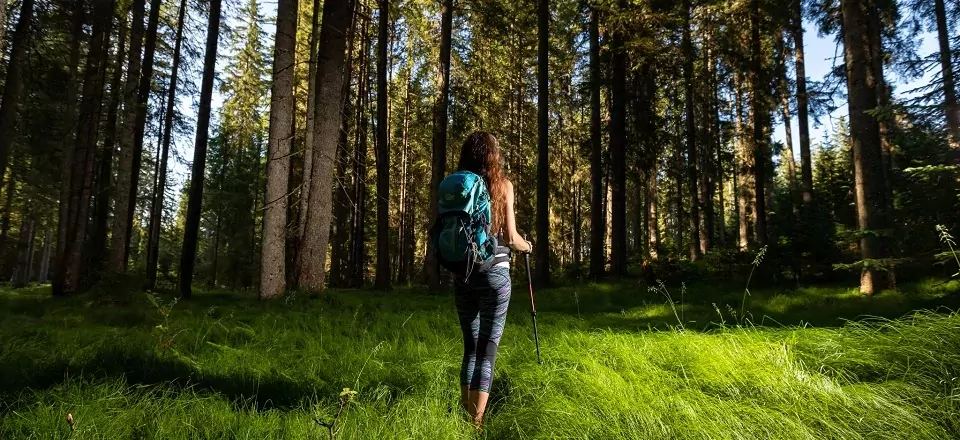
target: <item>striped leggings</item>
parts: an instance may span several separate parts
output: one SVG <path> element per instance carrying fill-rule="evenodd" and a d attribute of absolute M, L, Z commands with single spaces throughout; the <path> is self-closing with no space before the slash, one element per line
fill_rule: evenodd
<path fill-rule="evenodd" d="M 504 329 L 511 291 L 510 271 L 508 265 L 492 267 L 488 272 L 472 274 L 467 284 L 460 280 L 455 283 L 455 302 L 464 341 L 464 352 L 460 377 L 460 384 L 471 389 L 490 393 L 493 377 L 493 371 L 499 343 Z"/>

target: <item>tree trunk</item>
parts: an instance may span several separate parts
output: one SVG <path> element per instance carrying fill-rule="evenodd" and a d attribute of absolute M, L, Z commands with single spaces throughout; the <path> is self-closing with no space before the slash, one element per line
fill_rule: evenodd
<path fill-rule="evenodd" d="M 448 107 L 450 83 L 450 61 L 453 0 L 441 0 L 441 38 L 439 63 L 440 71 L 439 95 L 433 110 L 434 121 L 432 147 L 432 174 L 430 186 L 430 213 L 429 218 L 431 222 L 438 216 L 438 201 L 437 190 L 446 173 L 446 148 L 448 121 Z M 427 246 L 425 269 L 429 288 L 434 291 L 439 291 L 444 287 L 432 246 Z"/>
<path fill-rule="evenodd" d="M 132 19 L 130 31 L 130 46 L 128 54 L 127 78 L 124 93 L 125 98 L 124 105 L 115 191 L 114 217 L 111 229 L 111 245 L 108 266 L 112 273 L 122 273 L 126 271 L 128 245 L 131 226 L 127 221 L 127 214 L 133 207 L 134 201 L 130 199 L 133 175 L 133 158 L 135 146 L 138 99 L 138 87 L 141 74 L 141 55 L 143 43 L 145 0 L 132 0 Z"/>
<path fill-rule="evenodd" d="M 184 299 L 189 299 L 192 294 L 192 287 L 197 249 L 202 203 L 211 110 L 211 104 L 221 17 L 221 0 L 211 0 L 207 32 L 197 125 L 197 130 L 184 231 L 184 239 L 181 255 L 179 281 L 179 292 Z"/>
<path fill-rule="evenodd" d="M 0 53 L 5 53 L 5 44 L 7 16 L 7 9 L 6 0 L 0 2 Z"/>
<path fill-rule="evenodd" d="M 63 137 L 64 141 L 61 145 L 61 168 L 58 209 L 58 222 L 56 256 L 64 255 L 67 240 L 67 225 L 69 221 L 69 208 L 71 175 L 73 166 L 73 155 L 77 117 L 76 111 L 79 82 L 80 44 L 84 36 L 84 30 L 85 4 L 83 0 L 75 0 L 75 7 L 71 19 L 71 34 L 68 67 L 69 71 L 63 120 L 67 121 L 63 128 Z"/>
<path fill-rule="evenodd" d="M 94 0 L 94 20 L 84 74 L 83 96 L 78 121 L 70 184 L 67 223 L 60 226 L 65 229 L 66 242 L 62 254 L 57 256 L 58 262 L 52 292 L 54 296 L 63 296 L 75 293 L 80 289 L 80 275 L 82 271 L 82 254 L 88 221 L 97 139 L 101 117 L 103 91 L 106 69 L 106 60 L 109 46 L 114 4 L 113 0 Z"/>
<path fill-rule="evenodd" d="M 720 124 L 720 100 L 719 95 L 720 83 L 717 68 L 718 63 L 715 61 L 711 70 L 712 82 L 712 97 L 711 114 L 714 136 L 714 143 L 716 150 L 716 163 L 715 167 L 716 181 L 716 186 L 719 197 L 718 220 L 717 230 L 720 246 L 726 246 L 727 242 L 726 235 L 726 213 L 723 158 L 723 142 Z"/>
<path fill-rule="evenodd" d="M 322 291 L 324 287 L 326 262 L 332 210 L 333 158 L 335 158 L 341 120 L 342 91 L 345 48 L 349 26 L 354 12 L 354 0 L 347 0 L 343 2 L 324 2 L 318 54 L 316 100 L 317 113 L 315 127 L 308 216 L 300 251 L 300 287 L 309 291 Z"/>
<path fill-rule="evenodd" d="M 164 128 L 162 137 L 161 156 L 158 164 L 159 170 L 157 174 L 155 193 L 151 202 L 151 212 L 148 230 L 147 261 L 147 289 L 154 289 L 156 285 L 163 211 L 166 187 L 167 165 L 168 160 L 176 101 L 184 23 L 187 5 L 186 0 L 181 0 L 179 10 L 170 80 L 166 102 Z"/>
<path fill-rule="evenodd" d="M 601 124 L 601 86 L 599 28 L 599 11 L 595 8 L 591 8 L 590 13 L 589 33 L 590 43 L 590 77 L 591 111 L 590 139 L 591 145 L 591 198 L 590 277 L 595 279 L 603 276 L 605 271 L 605 226 L 606 222 L 604 209 L 603 156 Z"/>
<path fill-rule="evenodd" d="M 30 43 L 30 28 L 34 13 L 34 0 L 23 0 L 18 21 L 14 32 L 10 60 L 7 66 L 2 98 L 0 102 L 0 181 L 6 172 L 10 150 L 17 133 L 17 115 L 20 96 L 24 65 L 26 61 L 27 50 Z M 5 22 L 0 22 L 0 27 L 5 26 Z"/>
<path fill-rule="evenodd" d="M 794 40 L 796 81 L 796 98 L 798 109 L 798 123 L 801 163 L 801 186 L 802 198 L 804 206 L 809 206 L 813 200 L 813 184 L 808 113 L 808 98 L 806 82 L 805 65 L 804 31 L 802 22 L 803 12 L 803 0 L 792 0 L 792 11 L 791 28 Z"/>
<path fill-rule="evenodd" d="M 353 118 L 348 116 L 353 115 L 354 107 L 351 91 L 354 68 L 354 50 L 356 27 L 359 14 L 354 14 L 351 20 L 347 38 L 346 68 L 344 70 L 344 80 L 341 87 L 342 98 L 341 107 L 341 114 L 347 116 L 342 118 L 336 154 L 336 170 L 333 215 L 334 220 L 331 230 L 332 237 L 330 273 L 329 285 L 334 286 L 342 286 L 346 278 L 346 265 L 349 259 L 348 241 L 352 226 L 351 196 L 347 186 L 348 164 L 352 163 L 349 136 Z"/>
<path fill-rule="evenodd" d="M 539 285 L 548 285 L 550 281 L 550 259 L 551 251 L 549 239 L 550 220 L 549 189 L 550 166 L 549 159 L 549 34 L 550 12 L 549 0 L 538 0 L 538 101 L 538 131 L 536 236 L 537 240 L 536 255 L 535 277 Z"/>
<path fill-rule="evenodd" d="M 781 163 L 785 165 L 787 174 L 788 184 L 791 194 L 795 194 L 797 186 L 795 163 L 792 135 L 791 118 L 789 100 L 786 94 L 784 94 L 782 104 L 782 114 L 784 122 L 785 137 L 784 146 L 784 150 L 781 156 Z"/>
<path fill-rule="evenodd" d="M 690 208 L 689 225 L 691 234 L 690 251 L 691 261 L 696 261 L 702 256 L 700 244 L 700 202 L 699 197 L 698 150 L 696 140 L 696 128 L 694 104 L 693 70 L 694 54 L 691 38 L 691 8 L 689 0 L 683 0 L 684 26 L 682 40 L 684 61 L 683 72 L 685 95 L 685 132 L 688 156 L 687 170 L 688 174 L 690 199 Z"/>
<path fill-rule="evenodd" d="M 648 259 L 654 261 L 659 260 L 660 250 L 660 240 L 658 214 L 658 171 L 657 162 L 653 162 L 652 166 L 648 170 L 646 174 L 645 195 L 644 199 L 645 205 L 645 215 L 644 222 L 646 226 L 647 254 Z"/>
<path fill-rule="evenodd" d="M 754 177 L 751 172 L 754 165 L 754 157 L 749 142 L 745 141 L 746 136 L 744 122 L 743 96 L 741 74 L 737 73 L 736 87 L 736 109 L 735 124 L 737 136 L 737 161 L 735 165 L 737 177 L 735 183 L 737 187 L 736 191 L 739 226 L 739 247 L 742 252 L 749 249 L 751 241 L 752 231 L 754 208 Z"/>
<path fill-rule="evenodd" d="M 41 260 L 38 278 L 38 282 L 41 284 L 46 284 L 48 280 L 49 268 L 51 256 L 52 244 L 52 235 L 50 229 L 47 229 L 44 237 L 44 243 L 41 255 Z"/>
<path fill-rule="evenodd" d="M 4 201 L 2 215 L 0 219 L 0 279 L 6 279 L 9 259 L 7 253 L 10 246 L 8 246 L 8 238 L 10 227 L 11 214 L 13 201 L 16 190 L 16 182 L 13 172 L 6 174 L 7 179 L 6 186 L 4 190 Z"/>
<path fill-rule="evenodd" d="M 611 254 L 611 272 L 618 277 L 626 274 L 627 266 L 626 196 L 626 73 L 627 57 L 625 45 L 626 36 L 624 30 L 616 29 L 613 34 L 613 55 L 612 86 L 610 147 L 611 153 L 611 171 L 613 196 L 611 213 L 612 217 Z M 626 2 L 622 0 L 618 3 L 621 11 L 626 9 Z"/>
<path fill-rule="evenodd" d="M 354 167 L 354 193 L 352 199 L 354 208 L 353 225 L 351 236 L 350 279 L 352 287 L 359 288 L 363 287 L 365 280 L 366 258 L 366 248 L 367 182 L 368 126 L 367 111 L 369 107 L 369 56 L 370 40 L 368 35 L 369 21 L 365 21 L 361 28 L 361 53 L 358 75 L 358 98 L 356 118 L 357 124 L 353 163 Z"/>
<path fill-rule="evenodd" d="M 313 0 L 313 9 L 310 40 L 309 42 L 310 48 L 308 76 L 308 91 L 307 114 L 303 155 L 303 177 L 300 189 L 300 202 L 297 235 L 298 241 L 302 240 L 306 226 L 307 213 L 309 209 L 309 198 L 312 176 L 311 177 L 315 128 L 315 122 L 317 113 L 316 102 L 316 78 L 319 31 L 318 26 L 321 13 L 319 0 Z M 348 69 L 346 75 L 350 75 Z"/>
<path fill-rule="evenodd" d="M 409 269 L 407 265 L 408 239 L 406 232 L 410 221 L 408 212 L 412 206 L 408 194 L 412 186 L 409 179 L 411 173 L 409 143 L 410 92 L 412 80 L 412 59 L 408 56 L 407 65 L 401 137 L 401 161 L 400 204 L 400 224 L 398 238 L 398 284 L 405 285 L 409 280 Z M 408 43 L 408 52 L 412 45 Z"/>
<path fill-rule="evenodd" d="M 887 227 L 887 214 L 884 208 L 884 189 L 882 164 L 883 160 L 879 125 L 876 118 L 866 113 L 878 106 L 877 81 L 872 65 L 869 30 L 870 15 L 877 13 L 876 9 L 868 6 L 861 0 L 843 0 L 842 6 L 845 55 L 848 87 L 851 141 L 854 159 L 854 171 L 858 228 L 861 233 L 860 248 L 864 266 L 861 276 L 860 290 L 862 294 L 871 295 L 880 291 L 885 287 L 885 279 L 876 267 L 878 260 L 884 259 L 882 241 L 874 233 Z"/>
<path fill-rule="evenodd" d="M 265 210 L 263 220 L 263 236 L 261 256 L 261 271 L 259 295 L 261 299 L 276 298 L 286 292 L 286 231 L 289 181 L 290 155 L 295 129 L 295 90 L 294 71 L 298 0 L 280 0 L 278 4 L 273 73 L 274 79 L 271 94 L 270 123 L 265 200 Z"/>
<path fill-rule="evenodd" d="M 31 255 L 33 244 L 35 228 L 35 217 L 31 214 L 27 214 L 21 224 L 18 244 L 17 265 L 13 287 L 16 288 L 23 288 L 29 283 L 31 270 Z"/>
<path fill-rule="evenodd" d="M 684 178 L 684 164 L 682 135 L 680 132 L 682 125 L 681 117 L 678 111 L 674 125 L 677 134 L 674 140 L 674 155 L 673 159 L 674 167 L 674 175 L 676 190 L 674 196 L 675 222 L 674 226 L 676 235 L 676 256 L 679 260 L 684 254 L 684 246 L 683 242 L 684 230 L 683 182 Z"/>
<path fill-rule="evenodd" d="M 884 71 L 884 59 L 886 55 L 883 48 L 883 24 L 878 12 L 870 14 L 867 24 L 868 36 L 872 74 L 875 79 L 875 84 L 878 108 L 889 109 L 891 103 L 890 88 L 886 81 Z M 883 202 L 885 211 L 892 215 L 893 211 L 893 156 L 892 152 L 893 146 L 890 140 L 891 125 L 887 116 L 877 118 L 879 124 L 882 158 L 882 169 L 884 196 Z M 875 4 L 868 3 L 867 9 L 878 8 Z"/>
<path fill-rule="evenodd" d="M 951 146 L 953 153 L 952 162 L 956 165 L 960 165 L 960 107 L 957 100 L 953 70 L 949 33 L 946 15 L 944 0 L 935 0 L 935 11 L 940 52 L 941 71 L 945 98 L 944 102 L 948 131 L 951 141 Z"/>
<path fill-rule="evenodd" d="M 382 289 L 389 289 L 391 282 L 390 255 L 390 213 L 389 180 L 390 166 L 389 162 L 390 150 L 388 135 L 388 100 L 387 65 L 389 0 L 380 0 L 378 47 L 377 74 L 377 111 L 378 115 L 377 128 L 377 235 L 377 254 L 376 287 Z"/>
<path fill-rule="evenodd" d="M 767 163 L 765 129 L 765 120 L 768 116 L 764 103 L 763 74 L 763 64 L 762 60 L 759 0 L 751 0 L 751 67 L 750 71 L 751 85 L 751 108 L 753 131 L 751 150 L 754 157 L 753 171 L 755 192 L 754 196 L 755 200 L 754 230 L 757 243 L 761 247 L 766 245 L 767 234 L 766 203 Z"/>
<path fill-rule="evenodd" d="M 122 83 L 123 65 L 126 58 L 125 44 L 127 31 L 127 23 L 125 15 L 118 18 L 120 26 L 117 47 L 117 56 L 114 65 L 110 85 L 110 99 L 107 116 L 103 147 L 100 154 L 99 168 L 94 195 L 95 199 L 95 209 L 93 231 L 91 242 L 91 273 L 95 281 L 103 274 L 108 254 L 108 234 L 110 207 L 110 201 L 112 194 L 113 163 L 118 122 L 118 114 L 122 97 Z"/>

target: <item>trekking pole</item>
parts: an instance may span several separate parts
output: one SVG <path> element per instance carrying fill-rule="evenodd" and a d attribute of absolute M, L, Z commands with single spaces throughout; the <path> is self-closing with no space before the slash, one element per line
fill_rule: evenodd
<path fill-rule="evenodd" d="M 531 313 L 534 330 L 536 349 L 538 360 L 538 364 L 542 365 L 542 360 L 540 354 L 537 321 L 537 313 L 535 308 L 533 287 L 532 284 L 532 277 L 530 267 L 530 262 L 529 253 L 524 253 L 528 281 L 529 291 L 529 295 L 531 306 Z"/>

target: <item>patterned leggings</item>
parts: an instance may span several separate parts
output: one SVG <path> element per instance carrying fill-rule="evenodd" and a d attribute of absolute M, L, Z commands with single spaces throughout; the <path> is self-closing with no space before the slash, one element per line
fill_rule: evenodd
<path fill-rule="evenodd" d="M 468 386 L 470 390 L 489 392 L 492 384 L 494 366 L 499 342 L 503 332 L 511 292 L 510 267 L 492 267 L 488 272 L 473 274 L 468 283 L 457 281 L 455 285 L 455 302 L 464 339 L 464 351 L 460 379 L 461 386 Z"/>

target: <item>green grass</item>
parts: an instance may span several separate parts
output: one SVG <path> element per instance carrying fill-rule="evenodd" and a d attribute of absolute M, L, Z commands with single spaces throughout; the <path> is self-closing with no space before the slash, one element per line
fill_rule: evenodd
<path fill-rule="evenodd" d="M 0 293 L 0 439 L 176 438 L 328 438 L 315 418 L 329 418 L 338 408 L 338 395 L 344 387 L 359 391 L 338 422 L 340 438 L 577 438 L 802 439 L 841 438 L 940 439 L 960 436 L 960 330 L 958 283 L 936 287 L 931 281 L 868 299 L 844 289 L 754 290 L 745 307 L 747 316 L 739 316 L 742 286 L 667 286 L 673 308 L 663 292 L 628 283 L 566 287 L 537 292 L 543 364 L 537 366 L 525 288 L 516 288 L 498 362 L 489 419 L 483 434 L 474 432 L 459 409 L 458 375 L 462 346 L 451 297 L 424 295 L 414 288 L 388 292 L 331 292 L 319 298 L 293 297 L 270 303 L 258 303 L 250 293 L 199 292 L 193 301 L 174 304 L 166 321 L 144 295 L 136 294 L 129 305 L 98 301 L 94 295 L 53 301 L 45 288 Z M 77 420 L 72 435 L 64 418 L 69 411 Z"/>

